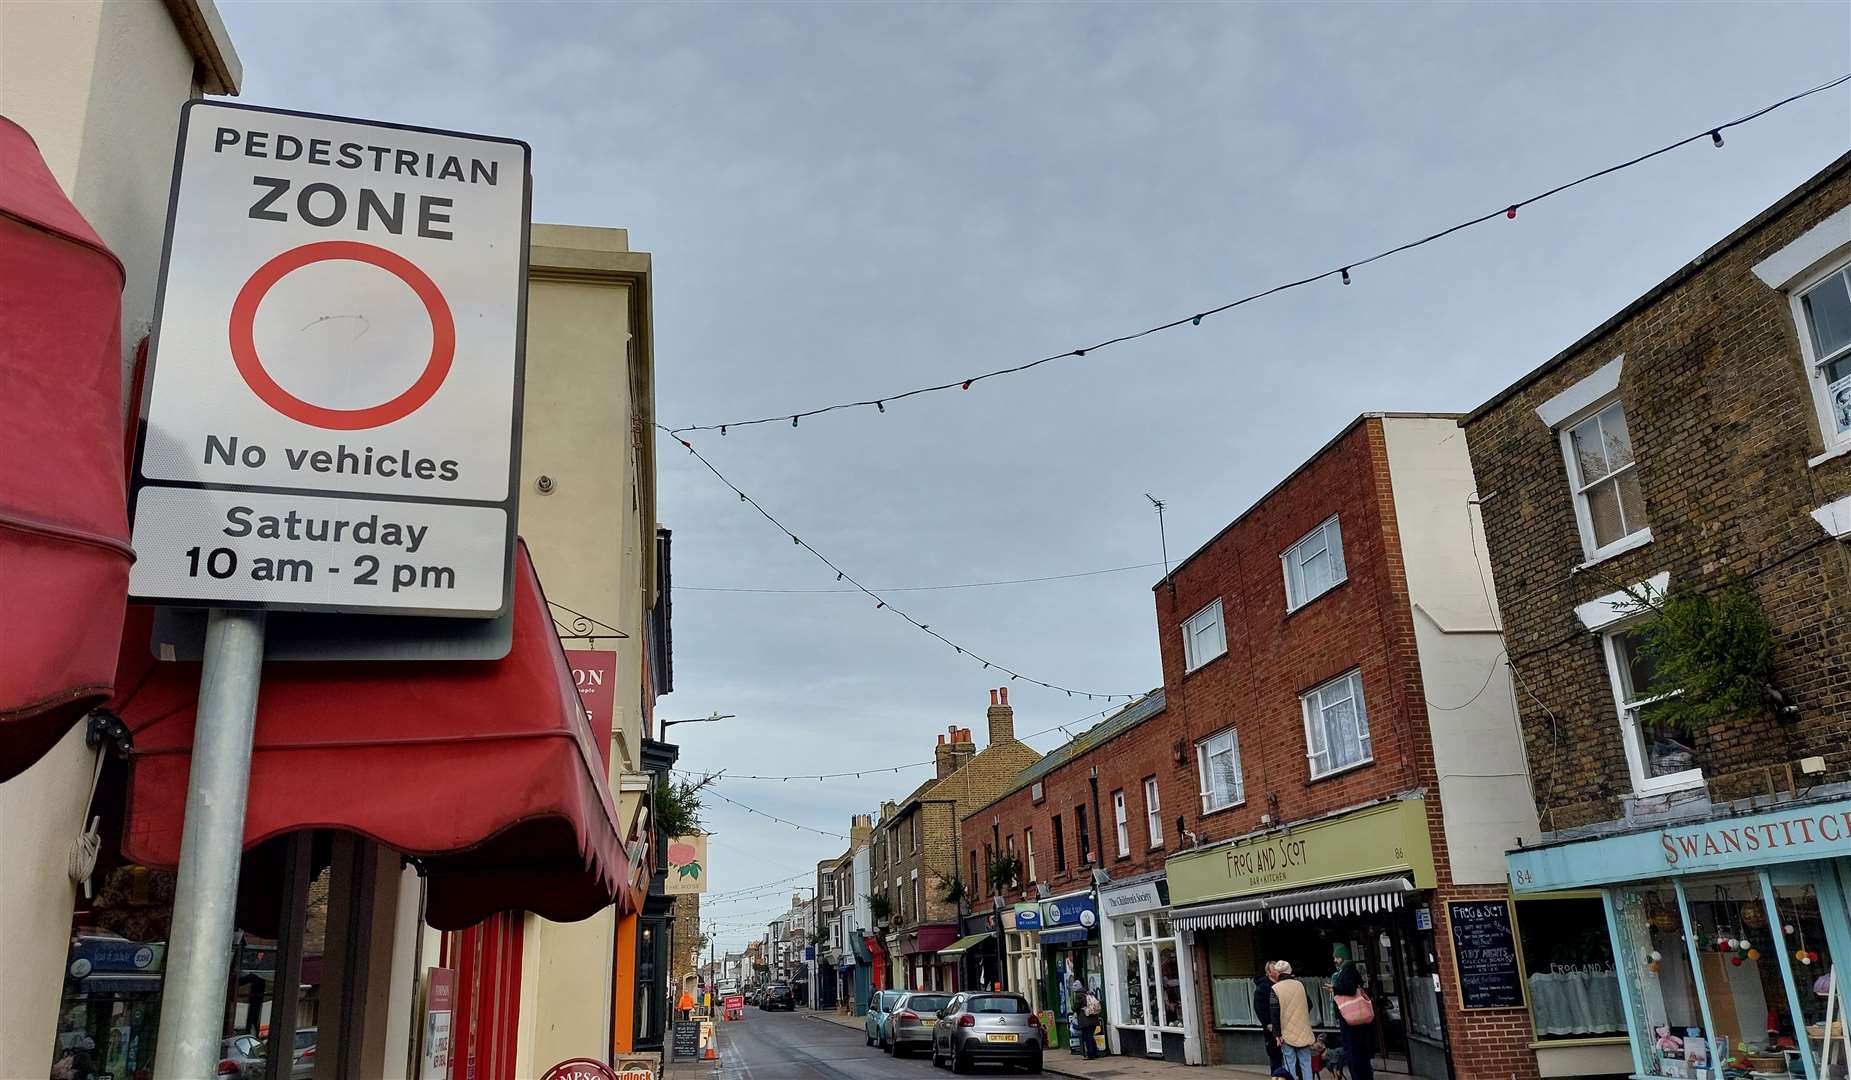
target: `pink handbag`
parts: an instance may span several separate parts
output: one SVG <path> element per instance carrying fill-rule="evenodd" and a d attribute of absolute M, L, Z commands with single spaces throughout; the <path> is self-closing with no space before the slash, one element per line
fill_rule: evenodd
<path fill-rule="evenodd" d="M 1372 1002 L 1366 992 L 1360 991 L 1353 995 L 1339 995 L 1334 998 L 1343 1022 L 1351 1026 L 1359 1026 L 1373 1024 L 1375 1019 L 1375 1013 Z"/>

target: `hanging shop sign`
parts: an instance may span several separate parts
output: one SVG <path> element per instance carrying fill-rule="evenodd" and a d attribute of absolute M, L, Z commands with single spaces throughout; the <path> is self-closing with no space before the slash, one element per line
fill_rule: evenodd
<path fill-rule="evenodd" d="M 708 869 L 707 858 L 707 837 L 704 833 L 671 838 L 666 846 L 667 870 L 664 888 L 664 895 L 687 895 L 707 892 Z"/>
<path fill-rule="evenodd" d="M 203 606 L 486 617 L 505 612 L 510 598 L 517 485 L 529 214 L 528 147 L 519 141 L 195 100 L 183 111 L 136 473 L 131 598 Z"/>
<path fill-rule="evenodd" d="M 1320 885 L 1406 872 L 1417 889 L 1434 889 L 1436 880 L 1424 799 L 1395 800 L 1339 816 L 1173 857 L 1164 865 L 1172 902 L 1178 906 L 1305 886 Z"/>
<path fill-rule="evenodd" d="M 616 653 L 609 651 L 581 650 L 565 650 L 579 696 L 586 710 L 592 732 L 607 770 L 609 765 L 610 743 L 614 718 L 614 693 L 616 682 Z"/>
<path fill-rule="evenodd" d="M 1526 1005 L 1525 982 L 1517 948 L 1511 904 L 1506 900 L 1489 901 L 1449 901 L 1445 906 L 1462 1008 L 1470 1010 L 1520 1008 Z"/>
<path fill-rule="evenodd" d="M 1813 805 L 1513 852 L 1507 858 L 1513 890 L 1522 893 L 1574 888 L 1675 875 L 1762 866 L 1781 863 L 1851 857 L 1851 800 Z"/>

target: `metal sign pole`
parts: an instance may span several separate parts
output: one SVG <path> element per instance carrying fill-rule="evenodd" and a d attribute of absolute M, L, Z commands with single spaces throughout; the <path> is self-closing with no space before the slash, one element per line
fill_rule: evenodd
<path fill-rule="evenodd" d="M 209 614 L 159 1030 L 155 1080 L 197 1080 L 214 1075 L 218 1065 L 234 927 L 234 909 L 239 875 L 255 717 L 264 648 L 265 612 L 214 608 Z"/>

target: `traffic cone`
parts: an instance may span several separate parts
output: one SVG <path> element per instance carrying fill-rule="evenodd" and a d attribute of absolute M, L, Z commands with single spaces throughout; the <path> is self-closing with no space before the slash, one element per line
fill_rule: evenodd
<path fill-rule="evenodd" d="M 714 1044 L 710 1042 L 706 1047 L 706 1051 L 702 1060 L 717 1060 L 717 1054 Z"/>

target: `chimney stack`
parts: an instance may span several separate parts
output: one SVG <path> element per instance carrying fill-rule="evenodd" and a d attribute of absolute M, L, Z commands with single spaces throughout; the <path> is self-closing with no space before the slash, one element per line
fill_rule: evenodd
<path fill-rule="evenodd" d="M 992 702 L 987 712 L 989 735 L 989 745 L 994 746 L 1000 743 L 1015 741 L 1013 719 L 1013 711 L 1008 701 L 1008 687 L 1002 687 L 991 691 Z"/>
<path fill-rule="evenodd" d="M 948 728 L 950 738 L 949 742 L 946 734 L 939 734 L 935 751 L 936 779 L 942 780 L 951 774 L 957 766 L 954 762 L 955 747 L 951 744 L 956 740 L 957 728 Z"/>

